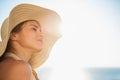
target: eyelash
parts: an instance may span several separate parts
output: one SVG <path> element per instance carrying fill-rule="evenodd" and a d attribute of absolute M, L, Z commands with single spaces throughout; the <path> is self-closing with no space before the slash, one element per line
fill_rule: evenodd
<path fill-rule="evenodd" d="M 37 31 L 37 29 L 35 28 L 31 28 L 35 31 Z"/>
<path fill-rule="evenodd" d="M 37 28 L 33 26 L 32 29 L 32 30 L 37 31 L 38 29 Z M 42 31 L 40 30 L 39 30 L 40 32 Z"/>

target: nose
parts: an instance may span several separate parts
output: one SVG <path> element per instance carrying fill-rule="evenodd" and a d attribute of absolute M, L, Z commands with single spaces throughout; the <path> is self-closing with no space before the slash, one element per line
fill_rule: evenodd
<path fill-rule="evenodd" d="M 38 31 L 37 35 L 39 36 L 37 37 L 43 38 L 43 32 L 39 31 Z"/>

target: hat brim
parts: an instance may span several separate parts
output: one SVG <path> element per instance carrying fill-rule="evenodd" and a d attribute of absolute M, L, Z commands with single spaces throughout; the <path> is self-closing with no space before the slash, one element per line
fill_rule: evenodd
<path fill-rule="evenodd" d="M 43 41 L 43 46 L 40 52 L 37 53 L 32 55 L 32 56 L 29 62 L 32 67 L 32 68 L 36 68 L 38 67 L 45 62 L 46 58 L 47 59 L 52 48 L 52 47 L 56 41 L 56 40 L 60 38 L 61 34 L 60 36 L 59 29 L 59 25 L 61 21 L 60 16 L 55 12 L 49 9 L 48 9 L 38 6 L 30 4 L 21 4 L 17 6 L 16 6 L 11 12 L 9 16 L 4 22 L 1 29 L 2 33 L 1 31 L 2 42 L 0 42 L 0 54 L 1 56 L 4 52 L 6 48 L 10 33 L 15 26 L 20 23 L 27 20 L 35 20 L 39 22 L 40 23 L 42 32 L 44 36 Z"/>

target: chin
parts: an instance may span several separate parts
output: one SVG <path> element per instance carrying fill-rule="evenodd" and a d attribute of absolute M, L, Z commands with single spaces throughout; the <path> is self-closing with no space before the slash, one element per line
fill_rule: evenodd
<path fill-rule="evenodd" d="M 43 49 L 35 49 L 34 48 L 33 53 L 37 53 L 41 51 Z"/>
<path fill-rule="evenodd" d="M 42 46 L 38 45 L 40 46 L 32 46 L 31 49 L 33 49 L 34 52 L 40 52 L 42 48 Z"/>
<path fill-rule="evenodd" d="M 41 51 L 42 47 L 38 47 L 37 46 L 36 51 Z"/>

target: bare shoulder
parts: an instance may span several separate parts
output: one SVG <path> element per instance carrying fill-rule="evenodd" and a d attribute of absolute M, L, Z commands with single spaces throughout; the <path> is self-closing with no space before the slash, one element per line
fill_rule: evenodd
<path fill-rule="evenodd" d="M 31 73 L 31 69 L 28 63 L 24 61 L 20 60 L 6 59 L 7 60 L 3 61 L 4 62 L 0 64 L 0 68 L 2 68 L 2 72 L 1 70 L 0 73 L 1 76 L 3 74 L 1 73 L 5 73 L 3 75 L 3 77 L 5 78 L 8 78 L 5 80 L 30 80 Z"/>
<path fill-rule="evenodd" d="M 9 66 L 11 66 L 11 70 L 9 71 L 17 72 L 15 71 L 20 71 L 21 73 L 24 72 L 30 72 L 31 69 L 30 68 L 29 64 L 27 62 L 20 60 L 17 60 L 13 61 L 13 63 Z"/>

